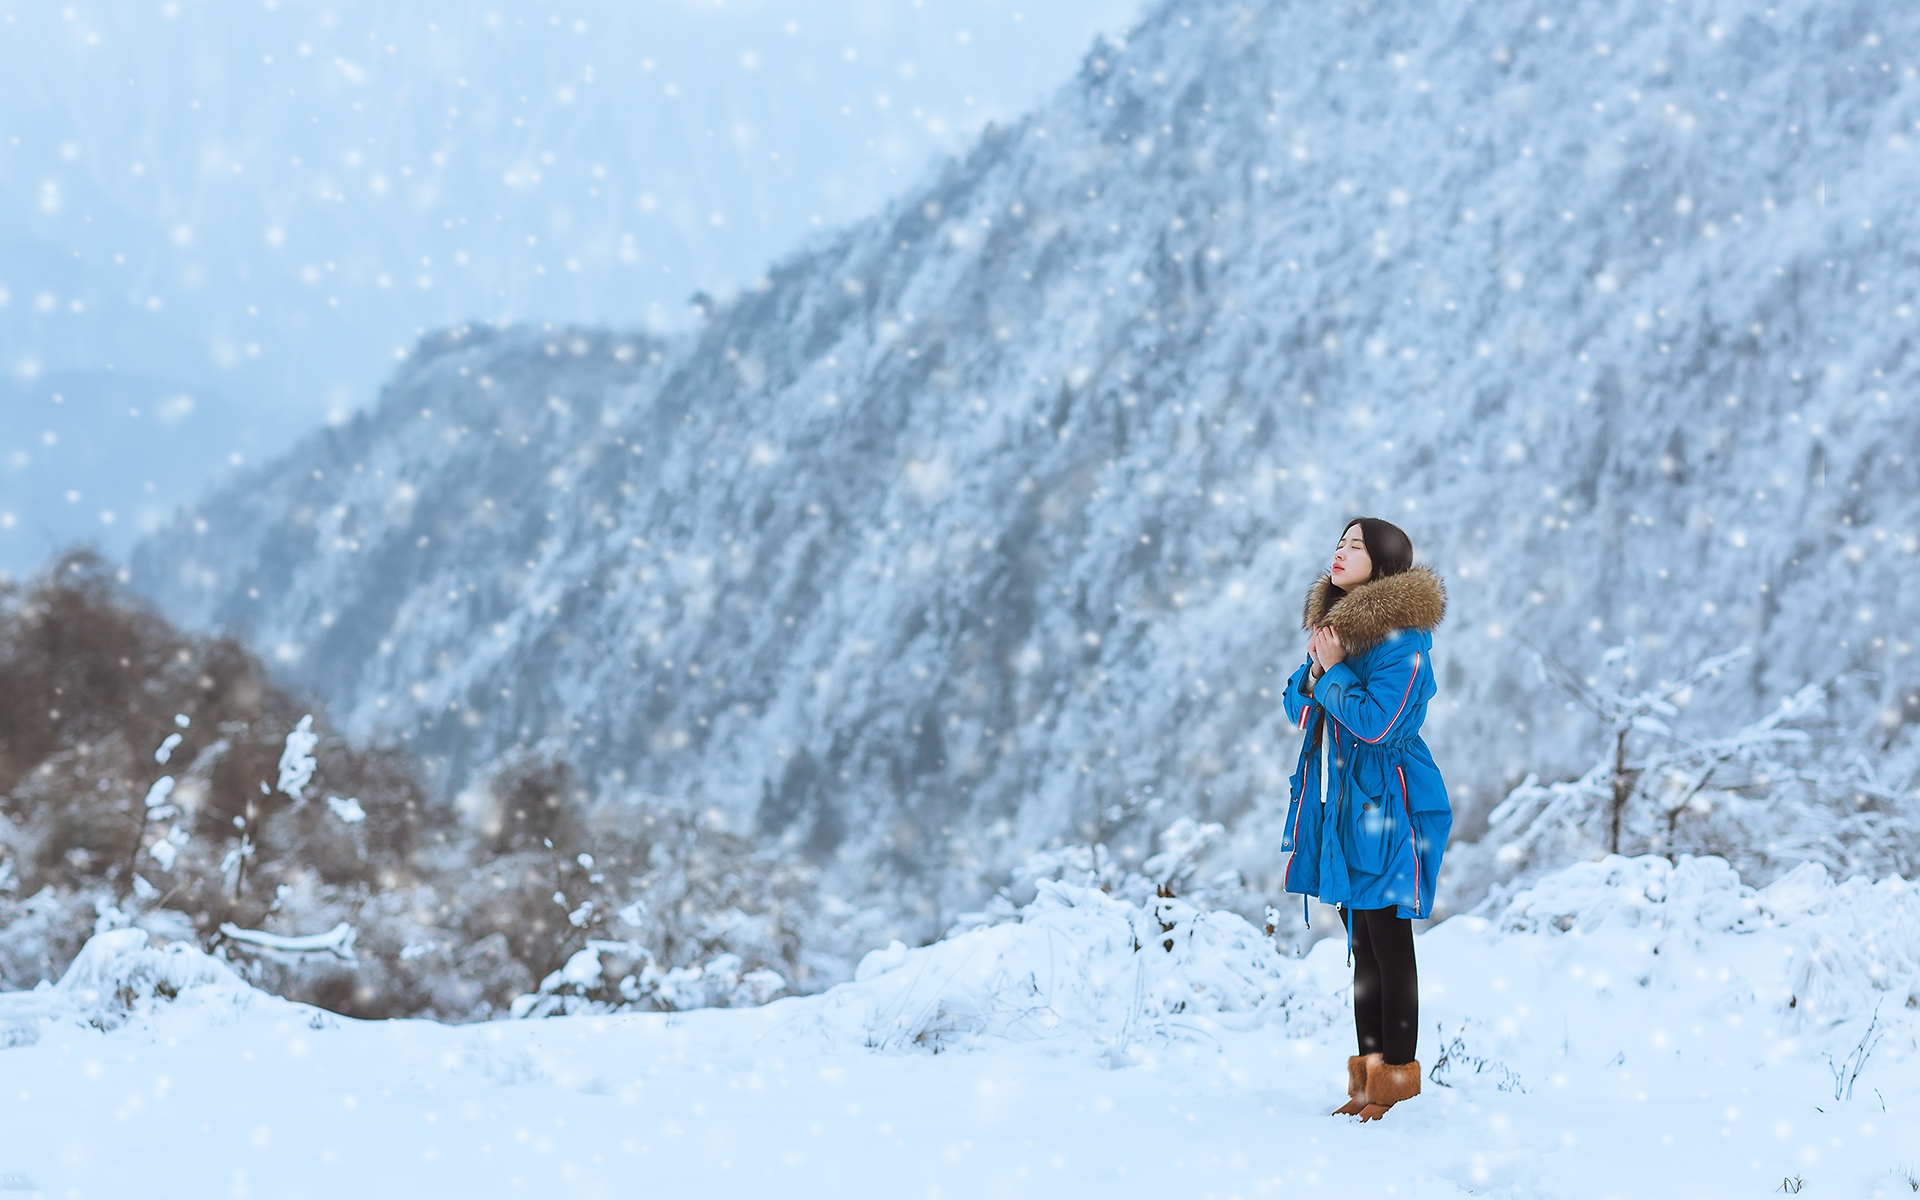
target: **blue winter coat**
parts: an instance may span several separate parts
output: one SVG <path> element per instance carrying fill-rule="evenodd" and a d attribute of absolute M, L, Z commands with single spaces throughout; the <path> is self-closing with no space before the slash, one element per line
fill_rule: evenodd
<path fill-rule="evenodd" d="M 1303 691 L 1311 663 L 1303 664 L 1288 681 L 1284 702 L 1288 718 L 1307 733 L 1291 784 L 1291 799 L 1282 849 L 1291 851 L 1284 888 L 1352 909 L 1394 908 L 1401 917 L 1429 917 L 1453 817 L 1442 776 L 1419 732 L 1436 687 L 1431 630 L 1444 610 L 1444 590 L 1437 576 L 1420 567 L 1359 586 L 1342 598 L 1324 576 L 1308 596 L 1307 626 L 1333 625 L 1348 648 L 1347 657 L 1317 680 L 1312 696 Z M 1327 743 L 1332 776 L 1322 803 L 1315 725 Z"/>

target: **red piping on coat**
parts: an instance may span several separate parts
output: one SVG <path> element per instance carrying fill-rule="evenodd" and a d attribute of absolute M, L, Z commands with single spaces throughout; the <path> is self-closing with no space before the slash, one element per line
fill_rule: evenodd
<path fill-rule="evenodd" d="M 1378 737 L 1370 739 L 1362 737 L 1358 739 L 1371 744 L 1376 744 L 1384 738 L 1390 732 L 1404 710 L 1420 668 L 1420 654 L 1416 651 L 1414 657 L 1414 668 L 1410 676 L 1408 685 L 1399 707 L 1388 725 Z"/>
<path fill-rule="evenodd" d="M 1283 875 L 1283 889 L 1290 889 L 1291 873 L 1294 862 L 1299 852 L 1298 827 L 1306 802 L 1303 786 L 1303 793 L 1299 798 L 1293 828 L 1290 839 L 1292 847 L 1289 857 L 1288 865 Z"/>
<path fill-rule="evenodd" d="M 1410 845 L 1415 859 L 1414 906 L 1417 914 L 1421 909 L 1420 900 L 1420 883 L 1421 869 L 1417 838 L 1417 832 L 1414 828 L 1413 817 L 1403 768 L 1396 763 L 1396 769 L 1403 795 L 1403 806 L 1408 818 Z"/>

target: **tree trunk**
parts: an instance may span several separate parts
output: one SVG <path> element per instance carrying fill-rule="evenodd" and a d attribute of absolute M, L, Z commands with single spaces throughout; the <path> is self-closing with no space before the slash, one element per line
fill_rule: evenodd
<path fill-rule="evenodd" d="M 1616 742 L 1611 781 L 1612 787 L 1608 849 L 1610 854 L 1620 854 L 1620 834 L 1623 815 L 1634 786 L 1634 778 L 1627 768 L 1627 741 L 1631 726 L 1623 724 L 1616 732 Z"/>

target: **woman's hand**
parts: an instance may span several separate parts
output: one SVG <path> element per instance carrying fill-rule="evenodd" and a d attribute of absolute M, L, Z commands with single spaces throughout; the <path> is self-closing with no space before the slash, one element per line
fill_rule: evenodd
<path fill-rule="evenodd" d="M 1312 696 L 1314 686 L 1326 669 L 1321 657 L 1322 637 L 1323 630 L 1316 629 L 1310 636 L 1308 645 L 1309 665 L 1304 687 L 1305 694 Z"/>
<path fill-rule="evenodd" d="M 1322 672 L 1343 661 L 1346 653 L 1337 633 L 1330 627 L 1323 627 L 1315 631 L 1309 647 L 1310 654 Z"/>

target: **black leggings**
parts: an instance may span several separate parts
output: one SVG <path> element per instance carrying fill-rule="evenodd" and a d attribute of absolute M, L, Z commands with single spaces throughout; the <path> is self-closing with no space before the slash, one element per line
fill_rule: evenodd
<path fill-rule="evenodd" d="M 1397 916 L 1393 907 L 1368 910 L 1340 910 L 1351 932 L 1354 967 L 1354 1012 L 1359 1054 L 1382 1053 L 1387 1064 L 1400 1065 L 1415 1060 L 1418 1024 L 1418 983 L 1411 921 Z"/>

